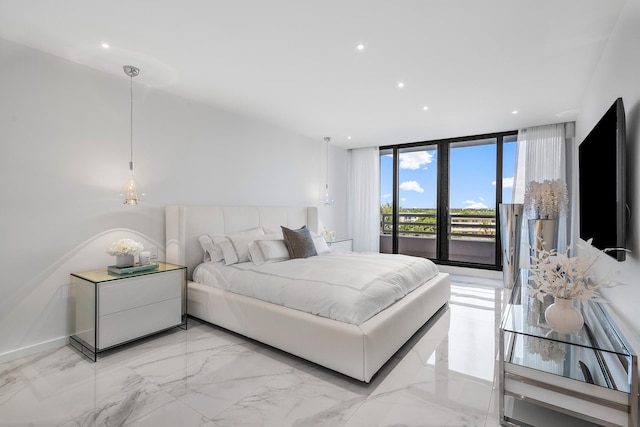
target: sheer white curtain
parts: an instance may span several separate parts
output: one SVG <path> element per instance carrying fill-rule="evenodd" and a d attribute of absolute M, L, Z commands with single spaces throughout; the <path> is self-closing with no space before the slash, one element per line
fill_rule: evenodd
<path fill-rule="evenodd" d="M 379 163 L 380 165 L 379 151 L 377 147 L 367 147 L 365 148 L 353 149 L 349 151 L 349 165 L 348 176 L 349 188 L 348 195 L 349 199 L 348 208 L 348 213 L 350 233 L 353 239 L 353 250 L 357 252 L 379 252 L 380 216 L 380 190 Z"/>
<path fill-rule="evenodd" d="M 527 182 L 561 179 L 567 182 L 566 175 L 566 138 L 565 123 L 526 128 L 518 131 L 516 154 L 517 162 L 514 175 L 513 198 L 513 203 L 523 203 L 525 186 Z M 559 234 L 558 251 L 566 250 L 567 224 L 565 219 L 561 219 L 559 223 Z M 523 221 L 523 228 L 521 254 L 529 254 L 528 243 L 527 217 Z M 521 258 L 521 265 L 528 262 L 527 256 Z"/>

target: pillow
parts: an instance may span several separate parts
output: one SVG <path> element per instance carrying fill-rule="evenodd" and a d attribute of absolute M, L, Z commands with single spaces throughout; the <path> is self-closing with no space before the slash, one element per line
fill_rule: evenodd
<path fill-rule="evenodd" d="M 317 255 L 317 252 L 311 235 L 308 229 L 304 226 L 296 230 L 292 230 L 286 227 L 281 226 L 284 238 L 291 259 L 300 258 L 305 258 Z"/>
<path fill-rule="evenodd" d="M 222 251 L 219 247 L 215 245 L 211 236 L 207 235 L 201 235 L 198 239 L 204 252 L 203 262 L 211 261 L 216 262 L 222 261 L 224 259 Z"/>
<path fill-rule="evenodd" d="M 285 241 L 281 238 L 277 239 L 265 239 L 255 240 L 249 243 L 249 259 L 256 265 L 261 265 L 265 263 L 281 262 L 290 259 L 290 256 Z"/>
<path fill-rule="evenodd" d="M 254 229 L 236 233 L 224 235 L 215 235 L 211 237 L 215 245 L 221 249 L 224 259 L 225 265 L 230 265 L 242 262 L 249 262 L 248 244 L 260 236 L 264 236 L 264 233 L 261 227 L 259 227 Z"/>
<path fill-rule="evenodd" d="M 331 248 L 328 246 L 326 241 L 323 236 L 319 235 L 314 237 L 312 233 L 312 238 L 317 254 L 322 254 L 331 252 Z"/>
<path fill-rule="evenodd" d="M 280 240 L 281 239 L 283 238 L 282 233 L 282 231 L 278 229 L 274 229 L 267 227 L 262 227 L 263 231 L 264 231 L 265 235 L 273 235 L 271 234 L 279 235 Z"/>

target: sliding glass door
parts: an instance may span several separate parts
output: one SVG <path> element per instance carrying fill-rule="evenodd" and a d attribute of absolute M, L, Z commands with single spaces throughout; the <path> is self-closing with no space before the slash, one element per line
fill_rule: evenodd
<path fill-rule="evenodd" d="M 450 144 L 449 167 L 449 198 L 448 202 L 450 207 L 449 218 L 449 232 L 447 236 L 448 254 L 448 260 L 453 261 L 491 265 L 495 265 L 496 245 L 496 190 L 497 138 L 492 138 L 453 142 Z"/>
<path fill-rule="evenodd" d="M 385 177 L 381 183 L 381 217 L 382 221 L 381 236 L 381 252 L 407 254 L 429 258 L 436 258 L 436 238 L 438 226 L 437 218 L 438 150 L 436 145 L 430 145 L 392 150 L 382 150 L 381 155 L 381 176 Z"/>
<path fill-rule="evenodd" d="M 505 133 L 380 148 L 381 227 L 380 242 L 381 252 L 405 254 L 429 258 L 440 263 L 467 266 L 477 266 L 494 269 L 500 268 L 497 208 L 505 194 L 509 194 L 515 160 L 515 132 Z"/>

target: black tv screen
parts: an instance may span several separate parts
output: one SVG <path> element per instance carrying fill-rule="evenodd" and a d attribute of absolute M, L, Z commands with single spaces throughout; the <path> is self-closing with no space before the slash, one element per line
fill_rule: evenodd
<path fill-rule="evenodd" d="M 592 238 L 592 245 L 599 249 L 625 248 L 626 239 L 626 219 L 625 156 L 626 134 L 625 113 L 622 98 L 618 98 L 603 116 L 579 146 L 579 206 L 580 238 L 586 241 Z M 622 250 L 613 250 L 606 253 L 619 261 L 624 261 L 626 252 Z"/>

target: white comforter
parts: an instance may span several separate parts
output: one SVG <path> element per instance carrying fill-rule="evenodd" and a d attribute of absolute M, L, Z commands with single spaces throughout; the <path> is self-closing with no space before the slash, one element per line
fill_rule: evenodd
<path fill-rule="evenodd" d="M 437 266 L 430 260 L 411 256 L 371 253 L 333 252 L 313 257 L 259 265 L 248 262 L 226 266 L 222 262 L 200 264 L 193 272 L 194 281 L 320 316 L 352 324 L 359 325 L 438 274 Z"/>

